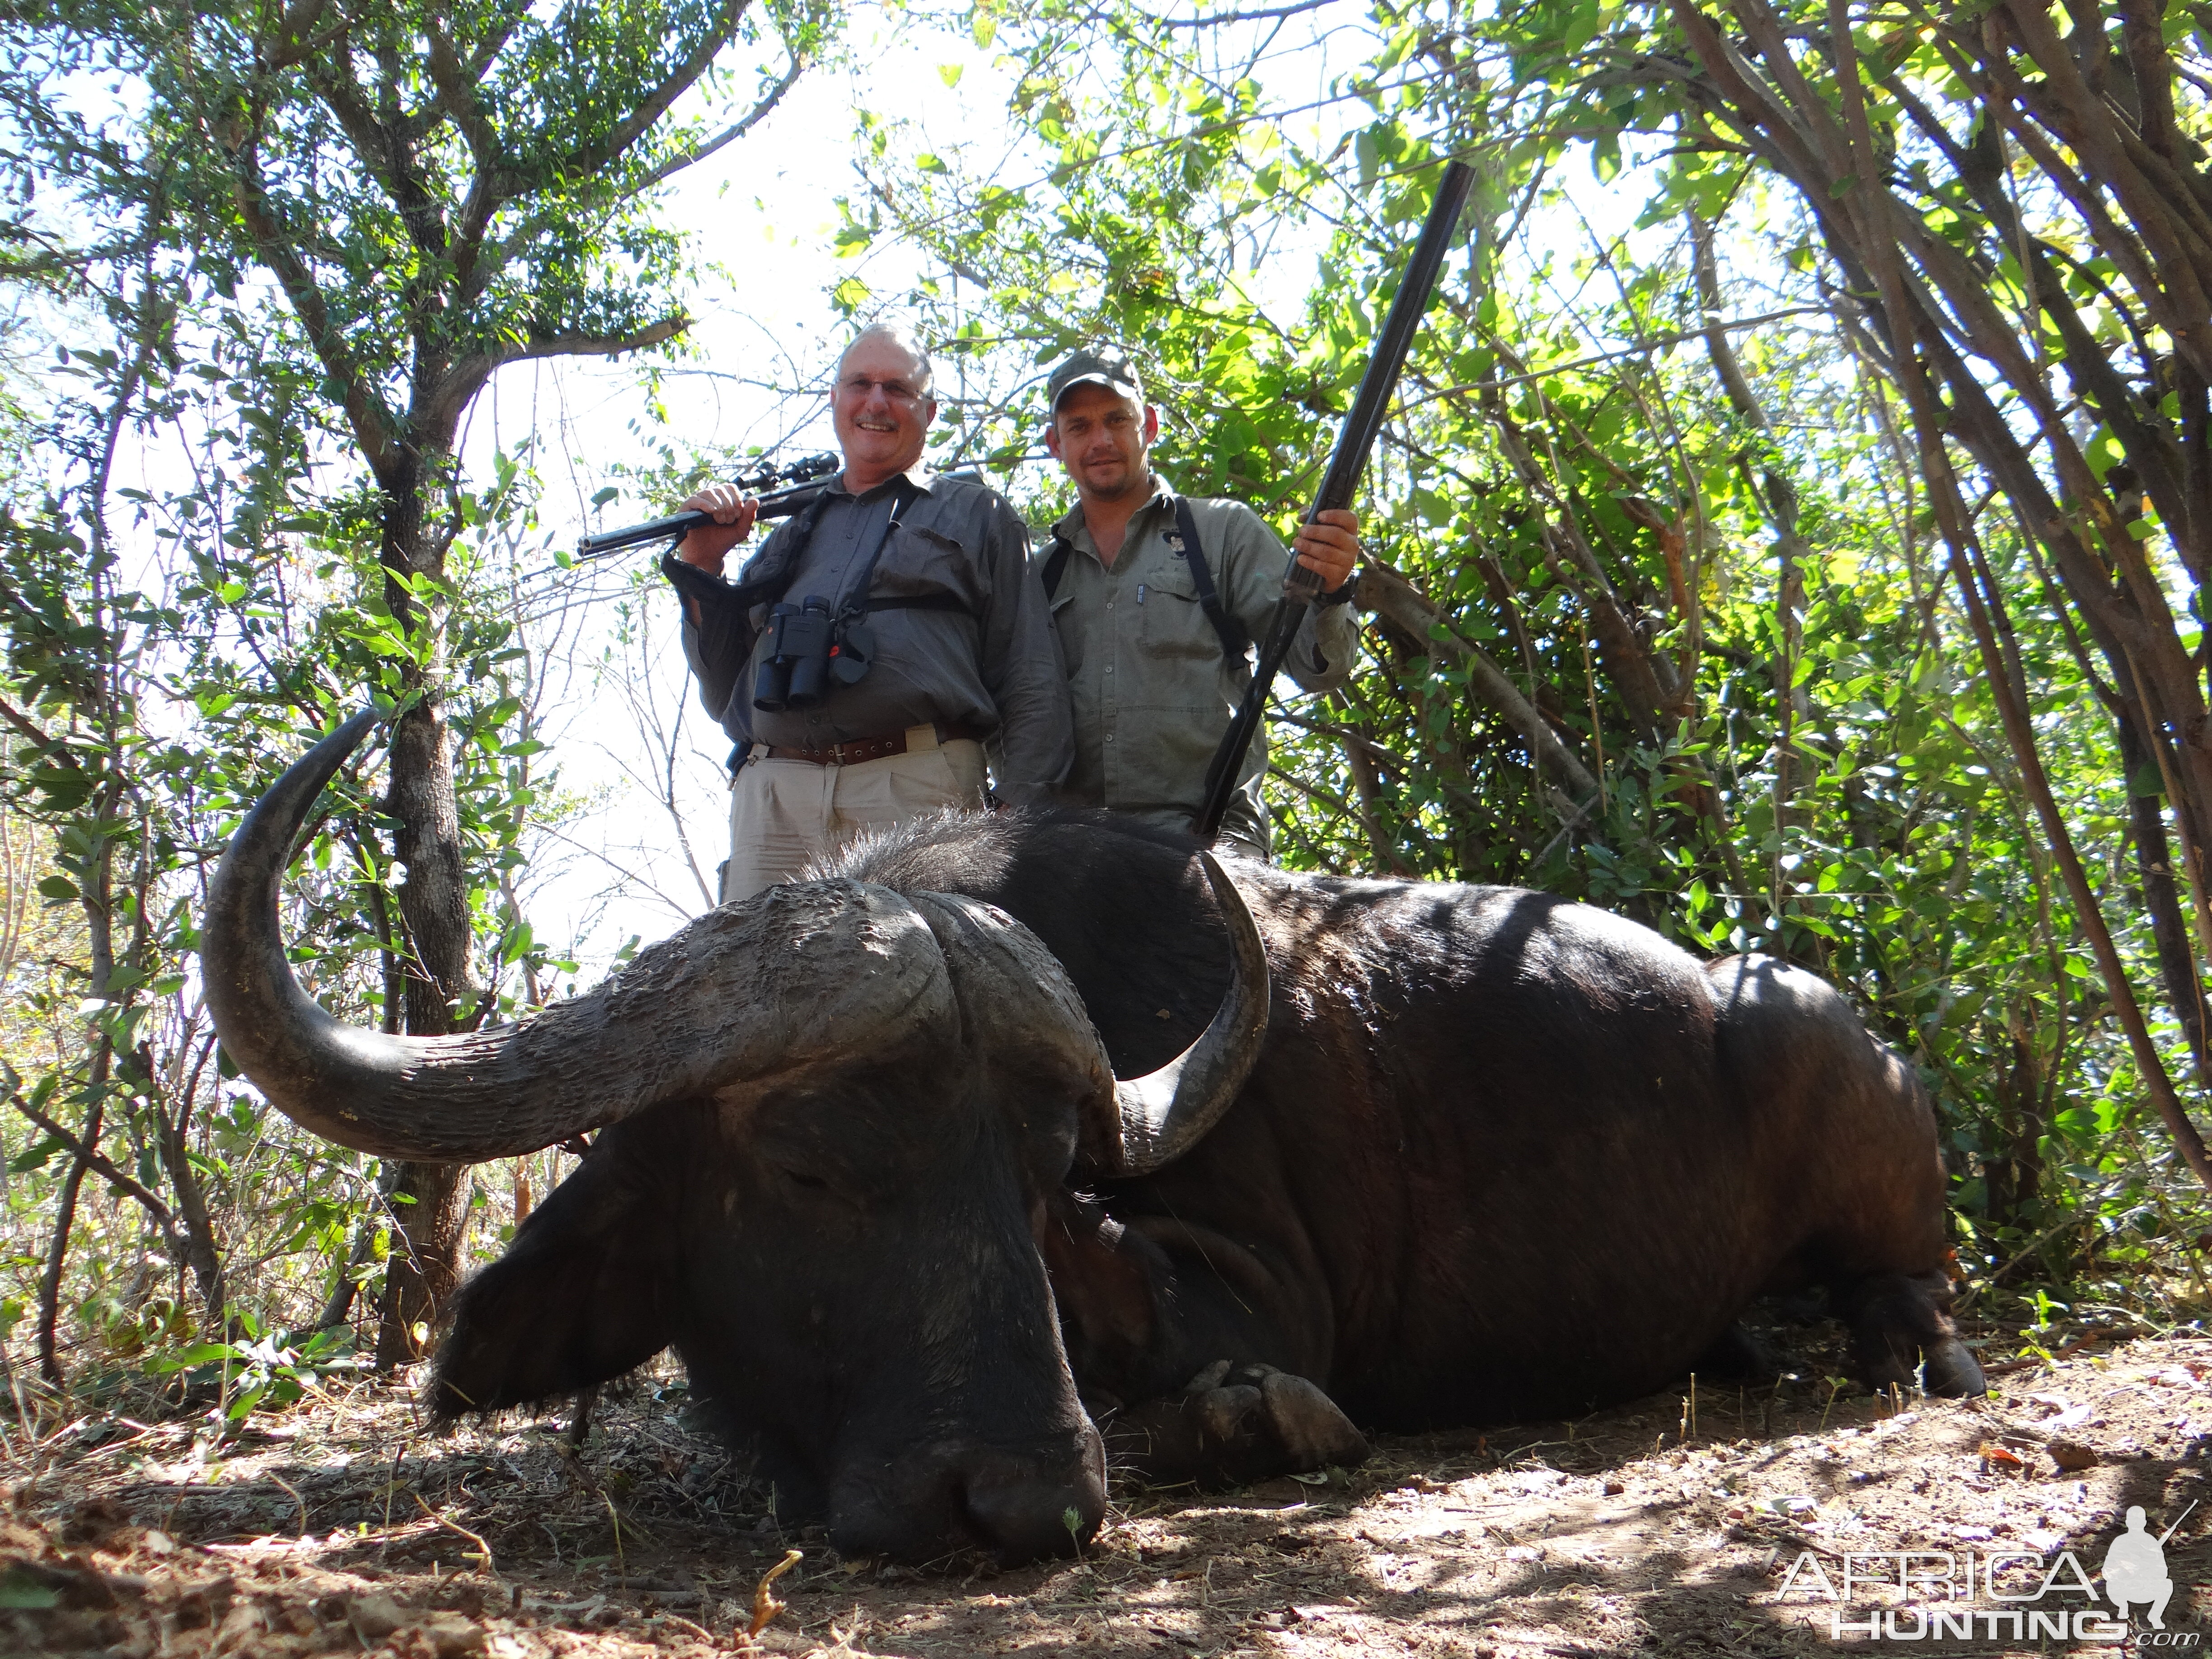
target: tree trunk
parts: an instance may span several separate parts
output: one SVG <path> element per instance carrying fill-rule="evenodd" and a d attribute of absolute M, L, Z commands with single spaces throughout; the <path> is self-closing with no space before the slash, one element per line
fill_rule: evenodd
<path fill-rule="evenodd" d="M 193 1102 L 188 1092 L 175 1100 L 173 1115 L 156 1104 L 159 1152 L 177 1200 L 174 1213 L 182 1240 L 185 1263 L 202 1294 L 204 1310 L 204 1328 L 211 1340 L 227 1340 L 229 1319 L 222 1260 L 203 1185 L 190 1162 L 188 1130 Z M 198 1069 L 194 1068 L 191 1087 L 198 1085 Z"/>
<path fill-rule="evenodd" d="M 2154 757 L 2124 708 L 2116 722 L 2128 796 L 2137 872 L 2167 999 L 2184 1030 L 2200 1086 L 2206 1081 L 2207 1062 L 2202 990 L 2194 960 L 2191 936 L 2173 869 L 2160 793 L 2142 791 L 2144 773 L 2154 769 Z"/>
<path fill-rule="evenodd" d="M 406 938 L 404 956 L 404 1029 L 410 1035 L 445 1035 L 472 1026 L 480 1014 L 471 964 L 469 899 L 448 734 L 438 689 L 444 666 L 442 639 L 435 639 L 422 666 L 408 669 L 404 689 L 418 696 L 393 724 L 386 810 L 395 821 L 394 854 L 407 871 L 398 894 Z M 384 1370 L 421 1358 L 461 1275 L 470 1187 L 465 1165 L 410 1163 L 401 1166 L 392 1194 L 398 1225 L 380 1304 L 376 1363 Z M 382 559 L 387 571 L 386 601 L 411 633 L 440 628 L 440 615 L 420 605 L 398 579 L 407 574 L 443 578 L 445 538 L 425 532 L 424 495 L 434 481 L 444 451 L 434 448 L 428 459 L 413 451 L 384 483 L 386 506 Z"/>
<path fill-rule="evenodd" d="M 49 1385 L 59 1388 L 64 1380 L 58 1358 L 58 1325 L 61 1284 L 81 1188 L 89 1166 L 89 1158 L 82 1152 L 72 1162 L 59 1197 L 49 1254 L 40 1284 L 37 1343 L 40 1375 Z M 82 1146 L 87 1149 L 97 1147 L 102 1126 L 103 1103 L 96 1099 L 89 1113 Z M 94 1087 L 104 1085 L 106 1053 L 104 1042 L 95 1060 Z"/>

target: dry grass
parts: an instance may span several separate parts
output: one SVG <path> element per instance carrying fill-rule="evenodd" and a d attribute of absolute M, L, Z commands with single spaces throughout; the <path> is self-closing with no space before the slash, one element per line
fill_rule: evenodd
<path fill-rule="evenodd" d="M 1085 1559 L 1006 1571 L 971 1559 L 929 1573 L 839 1559 L 816 1533 L 787 1531 L 723 1449 L 686 1427 L 680 1382 L 647 1379 L 600 1408 L 589 1443 L 572 1452 L 558 1420 L 502 1422 L 425 1440 L 407 1389 L 362 1382 L 222 1441 L 205 1419 L 94 1415 L 49 1425 L 32 1444 L 19 1425 L 0 1521 L 0 1652 L 199 1656 L 373 1652 L 402 1659 L 744 1652 L 760 1579 L 793 1548 L 804 1552 L 758 1650 L 805 1654 L 1415 1655 L 1794 1654 L 1830 1650 L 1827 1607 L 1778 1588 L 1798 1553 L 1910 1548 L 2075 1548 L 2094 1573 L 2126 1504 L 2142 1503 L 2160 1528 L 2206 1492 L 2212 1441 L 2212 1340 L 2145 1340 L 2009 1371 L 1992 1401 L 1939 1404 L 1850 1396 L 1811 1377 L 1759 1397 L 1734 1390 L 1655 1398 L 1574 1423 L 1383 1441 L 1372 1464 L 1318 1485 L 1282 1480 L 1219 1497 L 1128 1490 Z M 2166 1625 L 2192 1630 L 2212 1609 L 2212 1517 L 2200 1506 L 2167 1545 L 2178 1594 Z M 2078 1468 L 2061 1470 L 2046 1444 L 2053 1421 Z"/>

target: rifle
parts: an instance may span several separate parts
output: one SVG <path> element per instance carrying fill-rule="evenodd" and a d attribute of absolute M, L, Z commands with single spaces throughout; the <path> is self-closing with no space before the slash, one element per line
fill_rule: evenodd
<path fill-rule="evenodd" d="M 1322 510 L 1348 507 L 1382 422 L 1393 390 L 1436 283 L 1474 177 L 1471 167 L 1455 161 L 1444 171 L 1435 200 L 1342 427 L 1324 479 L 1304 521 L 1310 522 Z M 1217 836 L 1252 738 L 1260 726 L 1272 686 L 1319 588 L 1319 574 L 1299 563 L 1293 553 L 1283 583 L 1284 597 L 1277 605 L 1261 647 L 1255 674 L 1208 769 L 1203 804 L 1193 821 L 1194 832 L 1209 843 Z"/>
<path fill-rule="evenodd" d="M 827 487 L 821 480 L 842 469 L 843 463 L 839 454 L 825 453 L 778 467 L 769 466 L 732 481 L 747 494 L 757 494 L 781 483 L 793 487 L 759 495 L 758 520 L 790 516 L 802 510 Z M 659 540 L 679 540 L 692 529 L 711 522 L 711 514 L 694 510 L 579 538 L 577 553 L 579 559 L 593 559 L 633 545 Z"/>

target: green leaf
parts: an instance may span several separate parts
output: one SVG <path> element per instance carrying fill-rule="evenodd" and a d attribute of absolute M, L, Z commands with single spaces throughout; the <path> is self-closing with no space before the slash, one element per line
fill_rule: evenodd
<path fill-rule="evenodd" d="M 32 1566 L 25 1561 L 10 1562 L 5 1572 L 0 1574 L 0 1610 L 44 1611 L 58 1607 L 61 1602 L 58 1590 L 40 1581 Z"/>
<path fill-rule="evenodd" d="M 957 88 L 963 73 L 963 66 L 957 64 L 944 64 L 938 67 L 938 76 L 947 88 Z"/>
<path fill-rule="evenodd" d="M 80 890 L 76 884 L 64 877 L 56 874 L 43 878 L 37 883 L 37 890 L 45 897 L 54 902 L 67 902 L 81 897 Z"/>

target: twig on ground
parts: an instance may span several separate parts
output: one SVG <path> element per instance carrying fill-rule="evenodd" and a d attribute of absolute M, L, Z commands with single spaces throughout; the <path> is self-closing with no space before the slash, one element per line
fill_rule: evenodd
<path fill-rule="evenodd" d="M 304 1540 L 307 1532 L 307 1507 L 301 1493 L 281 1476 L 268 1470 L 268 1478 L 283 1489 L 292 1498 L 299 1511 L 297 1537 L 298 1540 Z"/>
<path fill-rule="evenodd" d="M 423 1513 L 442 1528 L 455 1534 L 475 1545 L 480 1553 L 483 1571 L 487 1577 L 495 1577 L 493 1553 L 488 1542 L 477 1534 L 464 1527 L 431 1507 L 418 1492 L 412 1494 Z"/>
<path fill-rule="evenodd" d="M 2099 1343 L 2113 1340 L 2116 1333 L 2097 1332 L 2087 1334 L 2063 1346 L 2035 1355 L 1983 1366 L 1984 1376 L 2002 1375 L 2039 1367 L 2058 1358 L 2075 1354 Z"/>
<path fill-rule="evenodd" d="M 673 1613 L 663 1612 L 654 1615 L 668 1623 L 678 1626 L 712 1645 L 720 1646 L 719 1639 L 702 1626 Z"/>
<path fill-rule="evenodd" d="M 408 1443 L 404 1437 L 396 1453 L 392 1472 L 386 1484 L 382 1528 L 387 1544 L 392 1528 L 392 1507 L 393 1498 L 398 1488 L 399 1473 Z M 380 1555 L 385 1547 L 380 1545 Z"/>

